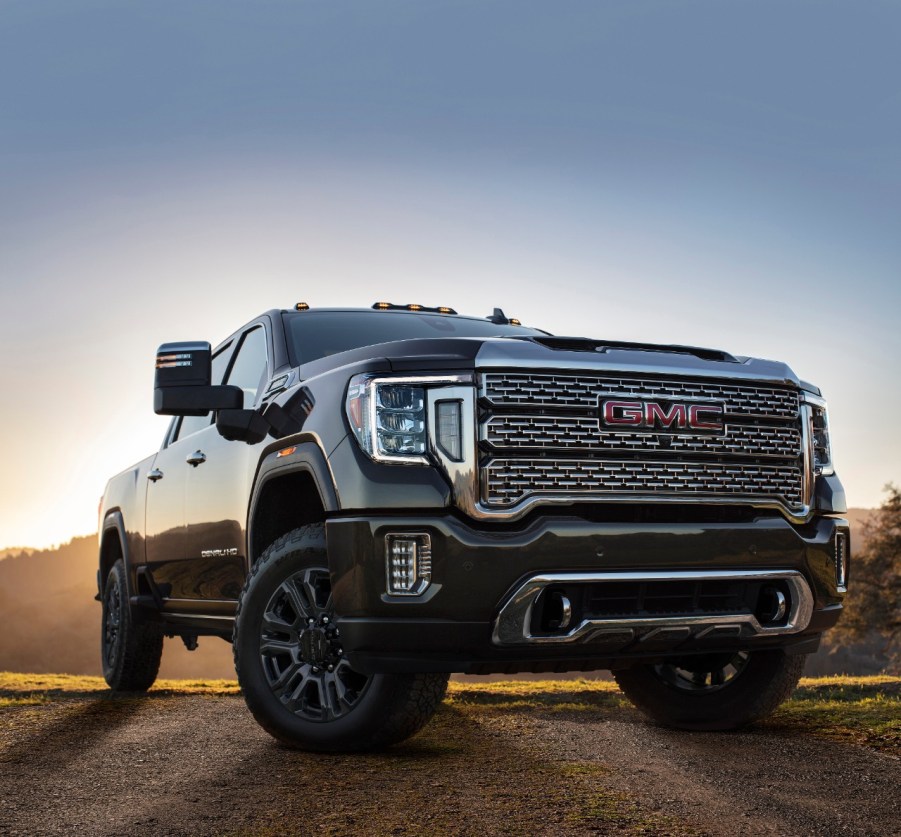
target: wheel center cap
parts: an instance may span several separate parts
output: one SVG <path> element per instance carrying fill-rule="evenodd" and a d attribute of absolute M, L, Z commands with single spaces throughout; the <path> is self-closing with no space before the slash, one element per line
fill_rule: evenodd
<path fill-rule="evenodd" d="M 325 663 L 329 654 L 330 646 L 329 641 L 324 632 L 319 628 L 315 627 L 306 629 L 300 634 L 300 651 L 302 660 L 306 663 L 313 665 L 321 665 Z"/>

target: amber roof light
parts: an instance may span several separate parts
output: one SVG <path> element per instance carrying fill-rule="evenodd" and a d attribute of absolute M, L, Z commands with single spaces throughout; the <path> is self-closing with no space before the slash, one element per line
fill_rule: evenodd
<path fill-rule="evenodd" d="M 455 310 L 447 306 L 435 307 L 428 307 L 417 303 L 403 304 L 396 304 L 388 302 L 376 302 L 371 307 L 376 310 L 397 310 L 436 313 L 454 315 L 458 314 Z"/>

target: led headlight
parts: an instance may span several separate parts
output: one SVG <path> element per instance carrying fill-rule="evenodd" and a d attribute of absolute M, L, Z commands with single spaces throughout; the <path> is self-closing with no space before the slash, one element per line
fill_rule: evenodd
<path fill-rule="evenodd" d="M 350 380 L 346 400 L 346 413 L 350 427 L 362 450 L 374 460 L 387 463 L 430 464 L 429 451 L 453 462 L 461 462 L 464 457 L 464 418 L 461 385 L 471 387 L 472 375 L 422 375 L 403 377 L 379 377 L 370 374 L 356 375 Z M 467 445 L 474 447 L 471 437 Z M 434 426 L 429 430 L 430 419 Z"/>
<path fill-rule="evenodd" d="M 346 410 L 350 425 L 362 449 L 375 460 L 385 459 L 403 462 L 425 462 L 427 439 L 425 407 L 425 392 L 423 387 L 404 383 L 391 383 L 375 380 L 365 375 L 355 377 L 351 380 L 346 401 Z"/>
<path fill-rule="evenodd" d="M 811 438 L 812 464 L 815 474 L 830 475 L 834 473 L 831 449 L 827 406 L 825 400 L 804 392 L 804 400 L 809 409 L 809 430 Z"/>

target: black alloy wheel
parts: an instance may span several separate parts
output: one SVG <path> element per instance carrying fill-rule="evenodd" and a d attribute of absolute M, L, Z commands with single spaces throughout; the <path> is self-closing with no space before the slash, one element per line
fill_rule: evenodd
<path fill-rule="evenodd" d="M 108 584 L 104 599 L 103 624 L 103 659 L 106 666 L 112 668 L 115 664 L 121 638 L 122 604 L 122 598 L 119 584 Z"/>
<path fill-rule="evenodd" d="M 691 692 L 712 692 L 729 686 L 744 670 L 750 657 L 748 651 L 740 651 L 734 654 L 716 654 L 691 657 L 676 661 L 659 664 L 654 667 L 656 674 L 662 681 L 679 690 Z"/>
<path fill-rule="evenodd" d="M 260 641 L 260 658 L 269 686 L 273 693 L 290 712 L 312 722 L 328 722 L 344 716 L 354 708 L 365 693 L 372 679 L 355 671 L 344 656 L 338 628 L 334 624 L 334 612 L 327 569 L 314 567 L 301 569 L 288 576 L 272 594 L 264 611 Z"/>

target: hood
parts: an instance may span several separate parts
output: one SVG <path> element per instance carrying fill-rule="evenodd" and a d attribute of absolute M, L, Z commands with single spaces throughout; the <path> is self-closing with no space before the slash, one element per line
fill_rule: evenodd
<path fill-rule="evenodd" d="M 734 356 L 722 351 L 695 347 L 629 343 L 581 338 L 543 336 L 507 338 L 443 338 L 402 340 L 365 347 L 326 357 L 302 366 L 298 369 L 300 380 L 365 361 L 383 366 L 386 372 L 417 373 L 455 369 L 475 369 L 482 370 L 518 368 L 536 370 L 566 370 L 599 373 L 631 373 L 756 380 L 799 387 L 799 379 L 786 364 L 774 361 Z"/>
<path fill-rule="evenodd" d="M 483 341 L 474 361 L 478 369 L 500 369 L 519 368 L 537 370 L 570 370 L 601 373 L 612 372 L 637 373 L 657 375 L 688 375 L 696 377 L 734 378 L 769 382 L 800 387 L 800 381 L 789 367 L 781 362 L 745 357 L 736 357 L 722 351 L 695 347 L 629 343 L 581 338 L 541 337 L 524 339 L 491 339 Z"/>

